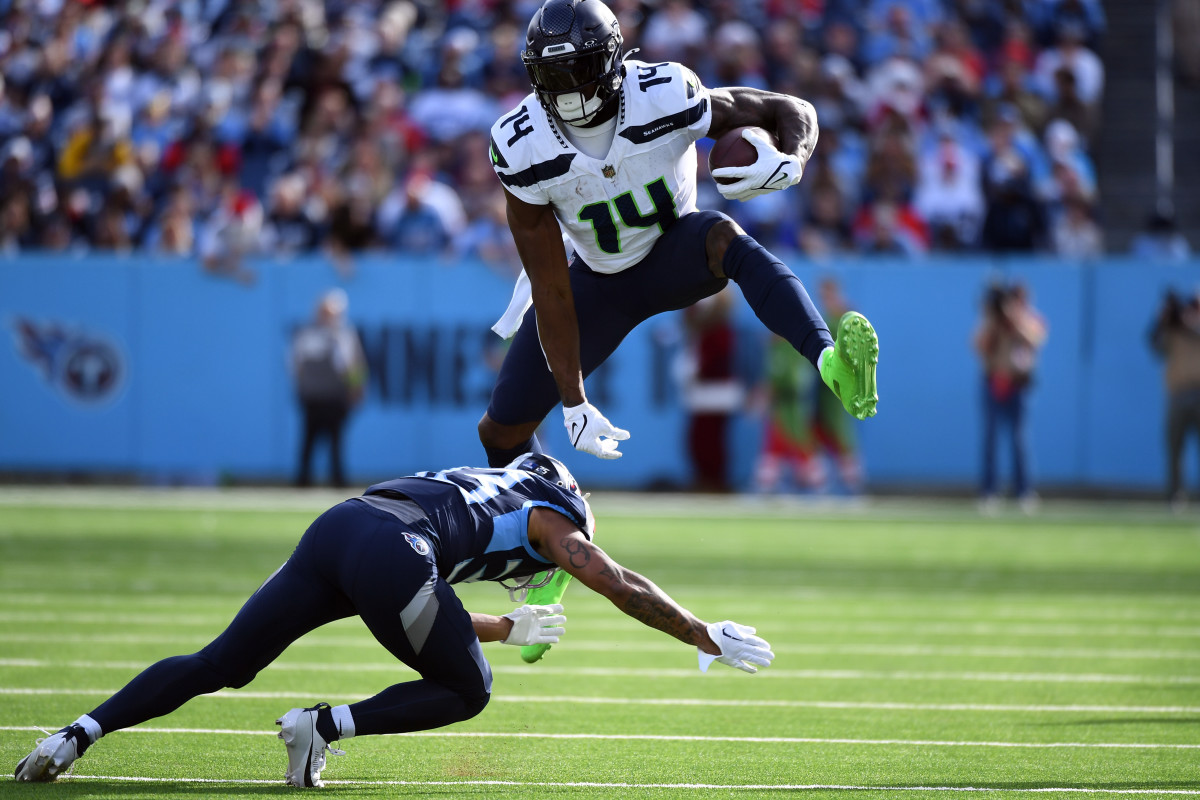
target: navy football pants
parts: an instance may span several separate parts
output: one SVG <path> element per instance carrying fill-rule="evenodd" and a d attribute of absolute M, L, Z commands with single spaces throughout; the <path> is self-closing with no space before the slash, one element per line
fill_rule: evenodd
<path fill-rule="evenodd" d="M 569 271 L 579 330 L 581 369 L 585 378 L 604 362 L 638 324 L 659 313 L 684 309 L 726 287 L 728 279 L 715 277 L 707 267 L 706 239 L 711 226 L 726 216 L 716 211 L 698 211 L 682 216 L 660 237 L 648 255 L 635 266 L 614 274 L 595 273 L 575 257 Z M 542 420 L 560 400 L 554 377 L 548 368 L 538 336 L 535 311 L 531 308 L 526 314 L 501 367 L 487 412 L 491 419 L 507 426 Z"/>
<path fill-rule="evenodd" d="M 333 507 L 311 524 L 288 561 L 253 594 L 223 633 L 196 654 L 168 658 L 151 666 L 89 715 L 108 733 L 169 713 L 193 697 L 225 688 L 244 687 L 291 643 L 322 624 L 358 614 L 381 645 L 422 676 L 417 680 L 399 683 L 351 707 L 357 735 L 392 733 L 429 729 L 470 718 L 483 710 L 490 696 L 491 674 L 467 612 L 449 585 L 437 575 L 432 553 L 420 555 L 402 534 L 420 531 L 420 523 L 408 524 L 361 501 L 350 500 Z M 329 652 L 329 661 L 340 660 Z"/>

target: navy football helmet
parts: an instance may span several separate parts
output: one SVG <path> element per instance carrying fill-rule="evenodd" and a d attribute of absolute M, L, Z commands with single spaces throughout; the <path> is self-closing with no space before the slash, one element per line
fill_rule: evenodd
<path fill-rule="evenodd" d="M 531 452 L 521 455 L 505 468 L 512 469 L 517 469 L 538 475 L 579 496 L 584 497 L 574 477 L 563 463 L 549 455 Z"/>
<path fill-rule="evenodd" d="M 537 97 L 545 109 L 561 122 L 582 125 L 595 118 L 598 113 L 617 98 L 625 72 L 623 64 L 623 43 L 618 20 L 610 9 L 599 0 L 546 0 L 530 21 L 522 59 Z"/>
<path fill-rule="evenodd" d="M 508 469 L 516 469 L 535 474 L 573 493 L 582 498 L 585 510 L 585 531 L 590 539 L 595 534 L 595 519 L 586 495 L 582 493 L 574 477 L 562 462 L 548 455 L 530 452 L 519 456 L 505 467 Z M 511 585 L 501 581 L 501 585 L 507 590 L 513 602 L 523 602 L 529 590 L 548 585 L 560 568 L 552 565 L 548 570 L 528 577 L 525 582 Z M 539 582 L 533 582 L 538 575 L 543 576 Z"/>

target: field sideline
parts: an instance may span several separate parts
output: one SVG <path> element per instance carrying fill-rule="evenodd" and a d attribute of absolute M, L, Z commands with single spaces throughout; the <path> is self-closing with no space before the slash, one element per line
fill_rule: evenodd
<path fill-rule="evenodd" d="M 1172 516 L 1153 504 L 1047 503 L 1038 514 L 980 518 L 969 503 L 898 500 L 858 502 L 608 494 L 596 494 L 597 541 L 623 564 L 643 572 L 701 617 L 755 624 L 777 652 L 775 666 L 753 677 L 718 665 L 707 676 L 696 671 L 694 651 L 636 623 L 578 586 L 567 593 L 568 635 L 539 665 L 523 665 L 514 647 L 484 645 L 495 672 L 493 701 L 479 717 L 457 726 L 418 734 L 351 739 L 326 768 L 327 794 L 369 797 L 603 798 L 818 797 L 1200 797 L 1200 516 Z M 0 487 L 0 765 L 8 774 L 37 738 L 86 712 L 153 660 L 199 648 L 220 631 L 253 589 L 285 559 L 308 521 L 346 493 L 250 490 Z M 357 620 L 344 620 L 304 637 L 247 687 L 198 698 L 171 715 L 101 740 L 57 786 L 22 785 L 0 776 L 0 798 L 255 797 L 295 792 L 281 784 L 286 757 L 272 720 L 293 705 L 353 701 L 413 675 L 378 646 Z M 503 590 L 489 583 L 458 587 L 468 608 L 496 613 L 511 607 Z"/>

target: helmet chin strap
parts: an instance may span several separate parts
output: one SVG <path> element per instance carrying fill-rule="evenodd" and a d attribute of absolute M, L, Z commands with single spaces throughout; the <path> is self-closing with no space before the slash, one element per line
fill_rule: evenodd
<path fill-rule="evenodd" d="M 558 566 L 548 568 L 546 572 L 546 577 L 541 581 L 533 584 L 533 578 L 536 577 L 536 573 L 526 578 L 524 583 L 512 585 L 504 582 L 503 580 L 499 581 L 500 585 L 506 589 L 513 603 L 523 603 L 528 594 L 529 590 L 543 587 L 549 584 L 557 572 Z"/>

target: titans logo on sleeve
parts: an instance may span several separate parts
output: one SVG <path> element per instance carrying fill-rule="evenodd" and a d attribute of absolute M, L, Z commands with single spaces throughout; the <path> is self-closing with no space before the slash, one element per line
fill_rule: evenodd
<path fill-rule="evenodd" d="M 528 576 L 545 569 L 551 563 L 536 553 L 528 541 L 528 520 L 530 511 L 537 507 L 551 508 L 567 517 L 588 535 L 586 502 L 576 494 L 530 472 L 513 469 L 484 469 L 464 467 L 436 472 L 424 472 L 369 487 L 365 495 L 400 493 L 417 503 L 428 516 L 430 524 L 424 532 L 433 539 L 439 574 L 449 583 L 491 581 Z"/>

